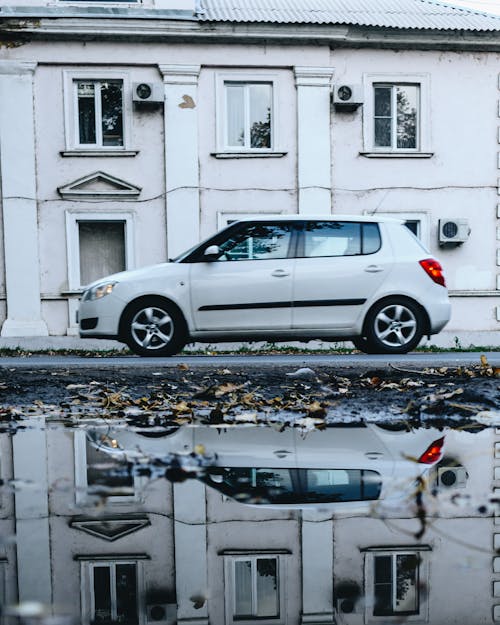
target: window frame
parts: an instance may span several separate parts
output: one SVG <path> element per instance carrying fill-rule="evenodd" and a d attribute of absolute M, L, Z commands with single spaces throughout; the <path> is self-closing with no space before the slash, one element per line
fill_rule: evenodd
<path fill-rule="evenodd" d="M 120 211 L 94 212 L 77 210 L 77 211 L 68 210 L 66 213 L 66 230 L 67 252 L 68 280 L 68 287 L 70 291 L 81 291 L 86 285 L 80 284 L 80 262 L 79 239 L 79 222 L 124 222 L 125 250 L 125 270 L 129 270 L 135 268 L 135 214 L 131 211 Z"/>
<path fill-rule="evenodd" d="M 215 88 L 216 94 L 216 154 L 257 156 L 274 155 L 284 155 L 284 152 L 280 151 L 280 139 L 278 129 L 278 105 L 280 94 L 278 74 L 263 72 L 254 73 L 240 72 L 220 72 L 215 75 L 216 84 Z M 227 95 L 226 83 L 231 83 L 247 85 L 256 84 L 271 84 L 271 146 L 267 148 L 253 148 L 245 146 L 229 146 L 227 139 Z"/>
<path fill-rule="evenodd" d="M 115 71 L 97 69 L 76 71 L 72 70 L 63 70 L 64 93 L 65 139 L 66 152 L 85 153 L 97 153 L 103 155 L 119 154 L 131 150 L 130 144 L 132 115 L 130 79 L 128 73 L 123 71 Z M 97 144 L 81 144 L 79 140 L 78 96 L 77 81 L 96 82 L 104 82 L 108 80 L 121 80 L 123 85 L 122 94 L 123 98 L 122 117 L 123 145 L 117 146 L 106 146 Z M 98 125 L 96 117 L 96 126 Z"/>
<path fill-rule="evenodd" d="M 409 546 L 407 547 L 391 547 L 367 549 L 365 556 L 365 584 L 366 592 L 365 613 L 365 623 L 377 623 L 400 622 L 402 616 L 406 622 L 428 622 L 428 594 L 420 590 L 428 586 L 429 574 L 429 564 L 428 553 L 431 549 L 426 546 Z M 419 609 L 417 614 L 395 613 L 391 615 L 383 615 L 377 616 L 373 614 L 375 603 L 375 575 L 374 570 L 376 557 L 385 556 L 391 556 L 391 570 L 396 557 L 403 555 L 411 555 L 419 558 L 418 573 L 418 583 L 416 587 Z"/>
<path fill-rule="evenodd" d="M 230 554 L 224 555 L 225 598 L 225 609 L 226 613 L 225 624 L 227 625 L 248 624 L 257 622 L 261 625 L 283 625 L 286 621 L 286 617 L 285 613 L 286 607 L 285 587 L 286 571 L 286 555 L 272 551 L 273 552 L 252 552 L 254 551 L 235 554 Z M 276 560 L 277 568 L 277 594 L 278 616 L 274 617 L 264 617 L 250 616 L 247 618 L 235 615 L 235 603 L 236 599 L 235 586 L 235 563 L 239 561 L 251 561 L 256 563 L 252 565 L 252 589 L 255 588 L 254 572 L 258 559 L 270 559 L 273 558 Z"/>
<path fill-rule="evenodd" d="M 391 74 L 364 74 L 364 83 L 365 103 L 363 109 L 363 155 L 373 156 L 382 155 L 399 157 L 412 156 L 431 157 L 431 140 L 429 95 L 430 89 L 430 75 L 426 73 L 407 74 L 403 73 L 395 73 Z M 417 148 L 399 148 L 394 146 L 391 139 L 391 146 L 375 147 L 375 109 L 374 105 L 375 95 L 375 87 L 380 86 L 395 87 L 405 85 L 419 87 L 419 109 L 417 113 Z M 393 129 L 393 139 L 395 131 Z"/>
<path fill-rule="evenodd" d="M 81 505 L 89 504 L 93 495 L 88 493 L 89 487 L 87 477 L 87 453 L 86 449 L 87 441 L 86 433 L 83 429 L 74 431 L 74 449 L 75 483 L 75 498 L 76 504 Z M 108 497 L 106 501 L 106 505 L 117 505 L 135 503 L 144 501 L 141 492 L 145 480 L 135 474 L 133 477 L 134 485 L 134 495 L 129 495 Z"/>
<path fill-rule="evenodd" d="M 424 246 L 428 248 L 430 244 L 430 240 L 429 213 L 425 211 L 400 211 L 396 210 L 392 211 L 378 210 L 374 213 L 373 211 L 366 210 L 362 213 L 367 216 L 386 217 L 395 219 L 399 219 L 405 222 L 408 221 L 416 221 L 419 225 L 419 232 L 416 236 L 421 241 Z"/>
<path fill-rule="evenodd" d="M 95 606 L 95 598 L 93 590 L 93 569 L 97 566 L 113 566 L 116 574 L 116 565 L 125 564 L 134 564 L 136 568 L 137 611 L 138 621 L 138 625 L 145 625 L 146 621 L 146 611 L 144 603 L 144 596 L 145 592 L 143 562 L 146 556 L 113 556 L 98 558 L 90 556 L 81 560 L 81 613 L 83 625 L 90 625 L 93 621 Z"/>

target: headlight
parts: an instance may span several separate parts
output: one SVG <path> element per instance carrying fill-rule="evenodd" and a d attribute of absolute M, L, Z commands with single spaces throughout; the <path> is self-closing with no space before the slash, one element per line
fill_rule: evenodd
<path fill-rule="evenodd" d="M 90 288 L 84 292 L 82 299 L 84 301 L 94 300 L 99 299 L 108 295 L 112 292 L 117 282 L 109 282 L 107 283 L 102 283 Z"/>

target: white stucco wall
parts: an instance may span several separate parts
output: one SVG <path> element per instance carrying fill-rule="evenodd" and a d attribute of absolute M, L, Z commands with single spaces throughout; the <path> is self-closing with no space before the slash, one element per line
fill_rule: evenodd
<path fill-rule="evenodd" d="M 299 213 L 301 154 L 297 139 L 308 109 L 298 107 L 296 68 L 331 69 L 334 84 L 350 83 L 364 85 L 365 105 L 352 114 L 331 110 L 331 180 L 329 185 L 333 213 L 419 213 L 425 222 L 429 251 L 443 262 L 453 299 L 452 319 L 445 331 L 448 342 L 457 336 L 464 346 L 472 342 L 499 343 L 497 206 L 498 192 L 498 53 L 487 53 L 329 48 L 325 46 L 204 45 L 121 42 L 35 42 L 12 49 L 2 49 L 2 58 L 38 62 L 34 74 L 34 111 L 42 315 L 50 334 L 63 335 L 72 326 L 75 304 L 67 305 L 68 269 L 65 213 L 69 210 L 105 212 L 128 211 L 133 215 L 135 247 L 134 265 L 141 266 L 166 260 L 169 245 L 182 249 L 198 231 L 200 239 L 212 234 L 228 214 L 260 212 Z M 169 201 L 166 190 L 165 144 L 171 159 L 176 145 L 183 146 L 181 130 L 164 125 L 163 110 L 129 110 L 130 149 L 138 152 L 134 157 L 60 156 L 66 148 L 64 120 L 64 71 L 92 70 L 96 77 L 110 70 L 123 73 L 130 82 L 162 82 L 161 67 L 178 65 L 187 68 L 199 66 L 196 108 L 188 113 L 197 122 L 198 159 L 189 166 L 199 175 L 199 197 L 190 196 L 190 208 L 183 223 L 168 217 Z M 282 154 L 273 158 L 217 158 L 217 76 L 232 73 L 236 76 L 253 75 L 270 76 L 275 81 L 277 149 Z M 366 114 L 370 75 L 393 76 L 395 81 L 423 80 L 426 86 L 427 118 L 422 120 L 429 158 L 368 158 L 359 154 L 366 151 Z M 56 189 L 95 171 L 101 171 L 143 188 L 137 200 L 83 202 L 60 198 Z M 462 246 L 443 250 L 437 243 L 438 219 L 457 217 L 469 219 L 471 236 Z M 317 111 L 311 111 L 307 122 L 313 131 Z M 175 224 L 176 232 L 167 234 L 167 223 Z M 170 178 L 168 188 L 176 187 L 176 180 Z M 169 192 L 173 211 L 175 193 Z"/>

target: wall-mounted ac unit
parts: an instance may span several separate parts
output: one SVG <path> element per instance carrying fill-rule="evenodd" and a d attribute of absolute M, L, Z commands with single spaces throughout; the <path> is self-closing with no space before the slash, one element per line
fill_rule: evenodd
<path fill-rule="evenodd" d="M 350 112 L 355 110 L 363 104 L 363 90 L 362 85 L 346 84 L 340 84 L 333 87 L 333 100 L 334 106 L 337 111 L 341 111 Z"/>
<path fill-rule="evenodd" d="M 176 621 L 176 604 L 164 604 L 156 603 L 147 606 L 147 623 L 155 623 L 159 625 L 173 625 Z"/>
<path fill-rule="evenodd" d="M 466 470 L 463 466 L 445 466 L 441 467 L 438 467 L 437 474 L 437 485 L 441 488 L 464 488 L 466 485 L 468 476 Z"/>
<path fill-rule="evenodd" d="M 460 245 L 466 241 L 467 241 L 471 231 L 467 219 L 463 218 L 451 218 L 447 219 L 439 219 L 439 245 L 442 247 L 452 247 Z"/>
<path fill-rule="evenodd" d="M 145 104 L 152 103 L 156 104 L 164 102 L 164 93 L 163 84 L 144 82 L 140 83 L 134 83 L 132 86 L 132 101 L 137 104 L 143 103 Z"/>

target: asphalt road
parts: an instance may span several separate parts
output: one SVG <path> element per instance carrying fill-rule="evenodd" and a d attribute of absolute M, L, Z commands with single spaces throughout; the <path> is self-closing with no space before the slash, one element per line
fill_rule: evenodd
<path fill-rule="evenodd" d="M 354 354 L 302 354 L 270 355 L 253 354 L 241 355 L 185 355 L 168 358 L 141 358 L 134 356 L 88 357 L 49 355 L 38 355 L 0 358 L 0 368 L 69 368 L 73 369 L 86 368 L 153 368 L 157 369 L 174 368 L 186 363 L 190 368 L 203 367 L 263 367 L 276 366 L 305 367 L 330 367 L 334 366 L 351 368 L 371 366 L 381 367 L 392 366 L 415 369 L 427 367 L 456 367 L 480 364 L 480 357 L 484 354 L 491 366 L 500 366 L 500 351 L 498 352 L 468 352 L 412 353 L 400 356 Z"/>

